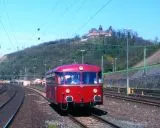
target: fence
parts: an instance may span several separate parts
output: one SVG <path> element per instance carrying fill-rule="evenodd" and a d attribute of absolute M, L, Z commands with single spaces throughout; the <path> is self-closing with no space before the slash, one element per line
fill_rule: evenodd
<path fill-rule="evenodd" d="M 143 67 L 137 67 L 128 69 L 128 73 L 127 72 L 127 70 L 120 71 L 107 73 L 104 73 L 104 86 L 107 87 L 111 87 L 126 88 L 127 86 L 127 74 L 128 74 L 129 82 L 129 88 L 143 89 L 147 89 L 160 90 L 160 64 L 157 64 L 155 65 Z"/>

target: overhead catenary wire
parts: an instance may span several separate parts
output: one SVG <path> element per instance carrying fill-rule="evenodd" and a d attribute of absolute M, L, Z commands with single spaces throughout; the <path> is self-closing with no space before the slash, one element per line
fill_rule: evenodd
<path fill-rule="evenodd" d="M 64 18 L 70 9 L 75 6 L 76 3 L 80 1 L 73 1 L 73 2 L 69 4 L 69 6 L 64 9 L 64 11 L 63 16 L 62 14 L 59 20 L 57 19 L 55 20 L 61 21 L 62 18 Z M 104 4 L 100 9 L 99 8 L 97 12 L 96 10 L 96 13 L 90 17 L 88 21 L 86 22 L 90 22 L 99 12 L 101 12 L 102 9 L 108 5 L 111 1 L 112 0 L 110 0 Z M 51 6 L 53 7 L 51 13 L 51 14 L 57 10 L 54 8 L 58 8 L 56 7 L 61 3 L 59 2 L 61 1 L 57 0 L 54 5 L 55 6 Z M 79 10 L 77 7 L 75 12 L 79 12 L 84 5 L 86 1 L 84 0 L 83 0 L 80 5 Z M 10 21 L 9 16 L 7 11 L 6 14 L 7 16 L 8 14 L 7 18 L 8 16 L 8 22 L 10 22 Z M 13 31 L 13 28 L 11 24 L 11 22 L 10 25 Z M 16 42 L 17 42 L 16 38 L 13 34 L 14 39 L 15 37 Z M 35 32 L 34 34 L 34 39 L 35 37 Z M 39 28 L 41 28 L 40 26 Z M 4 3 L 5 5 L 5 2 Z"/>
<path fill-rule="evenodd" d="M 77 10 L 75 12 L 76 14 L 82 9 L 86 2 L 86 0 L 83 0 L 79 8 L 77 8 Z"/>
<path fill-rule="evenodd" d="M 36 26 L 38 27 L 34 29 L 36 30 L 32 33 L 34 34 L 31 34 L 31 38 L 34 40 L 37 39 L 39 43 L 40 43 L 40 42 L 42 38 L 41 36 L 40 38 L 40 33 L 43 28 L 44 31 L 44 29 L 47 24 L 47 21 L 45 24 L 44 22 L 42 23 L 38 26 Z M 51 11 L 48 16 L 48 17 L 52 17 L 51 16 L 55 11 L 59 4 L 60 0 L 57 0 L 54 5 L 52 5 Z M 50 20 L 45 20 L 48 21 Z M 37 32 L 38 32 L 38 33 L 37 34 Z"/>
<path fill-rule="evenodd" d="M 67 12 L 79 1 L 77 0 L 72 3 L 66 8 L 65 9 L 63 15 L 60 17 L 64 17 Z"/>
<path fill-rule="evenodd" d="M 58 23 L 60 23 L 62 20 L 66 15 L 71 8 L 78 2 L 80 1 L 76 1 L 74 0 L 70 5 L 69 3 L 69 7 L 68 5 L 64 10 L 63 13 L 59 14 L 61 17 L 59 18 L 55 18 L 55 21 Z M 52 13 L 53 14 L 56 10 L 56 9 L 59 5 L 60 4 L 60 0 L 57 0 L 55 3 L 54 7 L 53 7 L 51 12 L 50 15 L 50 17 Z M 47 24 L 48 23 L 44 23 L 37 28 L 40 28 L 42 31 L 44 31 L 46 27 L 45 27 Z M 43 29 L 44 30 L 42 30 L 42 29 Z"/>
<path fill-rule="evenodd" d="M 3 2 L 3 3 L 5 10 L 4 8 L 8 21 L 8 22 L 10 26 L 12 33 L 12 35 L 16 43 L 18 43 L 17 39 L 14 32 L 13 26 L 10 19 L 6 5 L 5 0 Z M 14 43 L 13 41 L 13 45 L 16 45 Z"/>
<path fill-rule="evenodd" d="M 5 32 L 7 37 L 9 41 L 12 45 L 15 49 L 15 46 L 12 41 L 9 34 L 4 25 L 1 19 L 0 18 L 0 23 Z"/>
<path fill-rule="evenodd" d="M 104 5 L 103 3 L 103 6 L 98 9 L 85 23 L 77 29 L 78 32 L 82 30 L 86 25 L 98 15 L 104 8 L 110 4 L 112 0 L 108 0 L 107 3 L 106 1 Z"/>
<path fill-rule="evenodd" d="M 50 16 L 55 12 L 57 7 L 58 7 L 60 0 L 57 0 L 54 5 L 53 5 L 50 13 L 48 17 L 52 17 Z M 40 28 L 44 28 L 44 27 L 46 24 L 47 23 L 43 23 L 38 27 Z"/>
<path fill-rule="evenodd" d="M 55 22 L 60 23 L 62 20 L 66 15 L 72 8 L 73 7 L 78 3 L 76 2 L 80 2 L 77 0 L 76 1 L 74 0 L 75 1 L 70 4 L 69 3 L 69 7 L 68 5 L 64 10 L 62 14 L 59 15 L 62 16 L 58 19 L 55 20 L 57 21 Z M 66 20 L 66 22 L 67 22 L 67 21 Z"/>
<path fill-rule="evenodd" d="M 45 25 L 48 25 L 46 21 L 46 23 L 42 22 L 44 23 L 39 24 L 33 33 L 32 35 L 31 33 L 31 37 L 30 35 L 31 39 L 36 40 L 36 38 L 39 43 L 40 43 L 42 38 L 41 35 L 42 29 L 43 31 L 46 29 L 43 29 L 47 26 Z M 57 0 L 54 5 L 53 4 L 50 12 L 48 15 L 48 17 L 52 17 L 50 16 L 55 12 L 57 7 L 59 6 L 60 0 Z M 50 20 L 45 20 L 48 21 Z M 37 34 L 37 32 L 38 32 L 38 33 Z"/>
<path fill-rule="evenodd" d="M 65 18 L 64 17 L 68 12 L 78 1 L 77 0 L 75 1 L 65 8 L 62 14 L 59 15 L 61 16 L 58 20 L 56 17 L 56 22 L 59 22 L 63 19 L 61 18 Z M 58 6 L 60 1 L 58 0 L 57 0 L 55 4 L 54 8 L 52 8 L 52 10 L 50 14 L 50 15 L 54 13 L 56 10 L 57 6 Z M 44 22 L 43 25 L 40 26 L 40 28 L 44 27 L 46 25 Z"/>
<path fill-rule="evenodd" d="M 76 9 L 74 12 L 76 13 L 73 15 L 72 16 L 72 21 L 71 19 L 72 22 L 76 21 L 76 16 L 80 15 L 78 14 L 83 8 L 87 1 L 85 0 L 84 0 L 79 4 L 81 5 L 77 8 Z M 76 33 L 72 33 L 71 35 L 76 35 Z"/>

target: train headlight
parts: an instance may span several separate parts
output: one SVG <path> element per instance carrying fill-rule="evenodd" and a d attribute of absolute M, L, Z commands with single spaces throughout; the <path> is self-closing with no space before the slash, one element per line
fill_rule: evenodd
<path fill-rule="evenodd" d="M 66 89 L 65 91 L 66 93 L 70 93 L 70 89 Z"/>
<path fill-rule="evenodd" d="M 97 89 L 93 89 L 93 92 L 96 93 L 97 93 Z"/>
<path fill-rule="evenodd" d="M 79 66 L 79 70 L 82 71 L 83 71 L 83 66 Z"/>

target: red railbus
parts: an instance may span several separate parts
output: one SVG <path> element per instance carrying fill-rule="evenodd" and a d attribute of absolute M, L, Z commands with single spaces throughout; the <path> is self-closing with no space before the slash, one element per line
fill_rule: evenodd
<path fill-rule="evenodd" d="M 92 107 L 96 105 L 99 105 L 103 104 L 103 100 L 102 81 L 101 69 L 99 66 L 86 64 L 72 64 L 68 65 L 64 65 L 50 70 L 46 73 L 46 97 L 48 98 L 50 102 L 55 104 L 59 106 L 61 110 L 66 110 L 71 107 L 82 107 L 86 106 L 88 107 Z"/>

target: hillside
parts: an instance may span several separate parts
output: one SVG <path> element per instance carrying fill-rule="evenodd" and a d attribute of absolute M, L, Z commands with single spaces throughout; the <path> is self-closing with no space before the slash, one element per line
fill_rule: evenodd
<path fill-rule="evenodd" d="M 1 56 L 0 59 L 0 63 L 5 61 L 7 58 L 7 56 Z"/>
<path fill-rule="evenodd" d="M 116 63 L 116 70 L 121 70 L 126 68 L 126 38 L 123 33 L 113 31 L 111 37 L 105 37 L 101 36 L 94 38 L 81 42 L 80 38 L 77 36 L 71 39 L 64 39 L 53 41 L 42 43 L 42 44 L 25 49 L 24 50 L 9 54 L 4 57 L 6 59 L 1 59 L 0 64 L 0 79 L 21 79 L 25 78 L 32 79 L 35 77 L 39 77 L 39 78 L 43 77 L 46 71 L 59 65 L 73 63 L 82 63 L 82 53 L 84 58 L 84 63 L 95 64 L 101 66 L 101 60 L 103 54 L 104 58 L 104 72 L 112 71 Z M 129 46 L 129 67 L 133 66 L 139 62 L 143 59 L 143 54 L 144 44 L 148 47 L 147 57 L 151 55 L 160 48 L 159 44 L 154 44 L 139 37 L 135 35 L 132 39 L 131 36 L 128 36 Z M 84 52 L 80 51 L 84 49 Z"/>
<path fill-rule="evenodd" d="M 146 65 L 149 65 L 160 64 L 160 50 L 157 51 L 153 54 L 147 58 L 146 59 Z M 142 60 L 142 61 L 135 65 L 134 67 L 139 67 L 144 66 L 144 60 Z"/>

